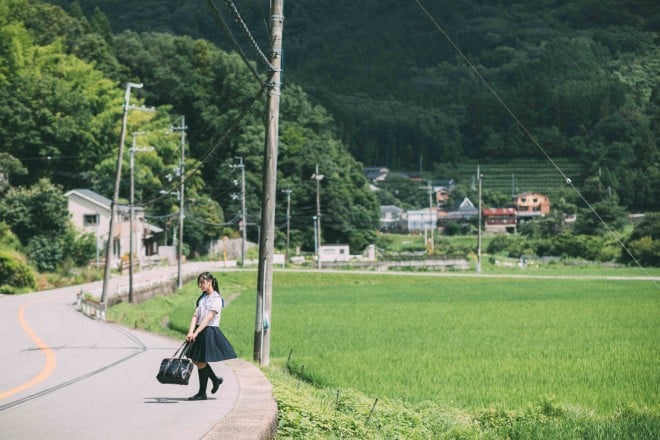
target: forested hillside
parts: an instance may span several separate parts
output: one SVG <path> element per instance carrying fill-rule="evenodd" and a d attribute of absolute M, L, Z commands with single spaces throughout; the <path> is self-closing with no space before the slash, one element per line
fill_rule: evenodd
<path fill-rule="evenodd" d="M 430 177 L 460 177 L 459 166 L 466 158 L 486 163 L 490 159 L 525 158 L 544 162 L 551 168 L 546 155 L 579 162 L 581 182 L 598 177 L 601 186 L 617 193 L 623 205 L 635 210 L 658 209 L 660 180 L 657 146 L 659 110 L 660 49 L 657 43 L 660 9 L 653 0 L 452 1 L 446 0 L 409 1 L 377 0 L 300 0 L 285 3 L 284 68 L 285 85 L 299 83 L 310 96 L 327 107 L 338 124 L 340 136 L 356 158 L 367 165 L 382 165 L 399 170 L 422 170 Z M 166 31 L 211 39 L 228 50 L 233 48 L 207 1 L 182 2 L 146 0 L 130 7 L 106 0 L 81 0 L 80 5 L 89 17 L 97 6 L 107 15 L 113 30 Z M 268 1 L 248 0 L 234 3 L 258 42 L 267 47 Z M 222 2 L 215 2 L 229 24 L 234 20 Z"/>
<path fill-rule="evenodd" d="M 104 13 L 94 13 L 87 17 L 76 6 L 68 12 L 47 2 L 20 0 L 0 0 L 0 227 L 8 224 L 25 249 L 32 243 L 65 247 L 67 217 L 59 209 L 66 209 L 65 190 L 88 187 L 109 198 L 113 194 L 122 122 L 122 99 L 127 81 L 145 85 L 131 91 L 119 198 L 125 202 L 129 194 L 129 146 L 155 148 L 134 155 L 136 205 L 146 206 L 149 222 L 172 231 L 176 217 L 181 132 L 172 131 L 185 115 L 186 128 L 186 219 L 184 230 L 186 253 L 204 253 L 210 241 L 237 232 L 241 213 L 239 160 L 245 168 L 248 237 L 258 240 L 265 126 L 265 96 L 261 87 L 267 76 L 255 78 L 237 54 L 227 53 L 205 40 L 162 33 L 113 32 Z M 371 242 L 378 225 L 378 204 L 359 165 L 339 140 L 332 120 L 325 109 L 311 103 L 302 88 L 290 82 L 280 101 L 279 189 L 291 189 L 291 247 L 313 248 L 313 217 L 316 213 L 316 184 L 311 178 L 317 164 L 324 175 L 322 199 L 324 210 L 324 237 L 327 242 L 349 243 L 358 251 Z M 278 245 L 282 247 L 286 225 L 287 197 L 278 195 L 276 219 Z M 39 209 L 51 214 L 39 218 Z"/>

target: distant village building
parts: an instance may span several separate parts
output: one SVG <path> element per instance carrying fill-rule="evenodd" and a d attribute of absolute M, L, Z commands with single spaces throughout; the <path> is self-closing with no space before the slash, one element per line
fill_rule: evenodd
<path fill-rule="evenodd" d="M 439 207 L 444 206 L 447 202 L 454 188 L 454 179 L 449 179 L 435 182 L 434 181 L 433 190 L 435 194 L 436 201 L 436 205 Z"/>
<path fill-rule="evenodd" d="M 88 189 L 74 189 L 64 194 L 68 200 L 68 209 L 71 215 L 71 219 L 77 230 L 83 233 L 91 233 L 95 235 L 98 249 L 105 258 L 104 250 L 108 239 L 108 234 L 111 211 L 111 200 Z M 156 226 L 146 223 L 144 208 L 140 207 L 134 207 L 133 237 L 134 255 L 140 261 L 145 257 L 158 254 L 158 245 L 154 236 L 164 230 Z M 110 264 L 114 266 L 120 262 L 121 256 L 130 253 L 130 209 L 128 205 L 117 204 L 117 217 L 113 223 L 111 259 Z"/>
<path fill-rule="evenodd" d="M 437 228 L 437 210 L 434 208 L 427 208 L 420 210 L 409 210 L 407 213 L 407 222 L 408 232 L 419 232 L 429 230 L 433 230 Z"/>
<path fill-rule="evenodd" d="M 459 224 L 464 224 L 476 222 L 478 218 L 478 210 L 470 200 L 467 197 L 452 210 L 446 211 L 438 211 L 438 221 L 441 226 L 451 222 Z"/>
<path fill-rule="evenodd" d="M 380 208 L 380 231 L 399 231 L 403 229 L 405 225 L 403 223 L 406 217 L 406 211 L 394 205 L 382 205 Z"/>
<path fill-rule="evenodd" d="M 516 209 L 519 212 L 539 212 L 544 215 L 550 214 L 550 202 L 548 197 L 542 194 L 533 192 L 523 192 L 513 197 L 513 201 Z"/>
<path fill-rule="evenodd" d="M 364 172 L 368 180 L 373 183 L 383 182 L 387 177 L 389 173 L 389 169 L 385 167 L 365 167 Z"/>
<path fill-rule="evenodd" d="M 320 262 L 345 262 L 349 261 L 350 257 L 350 250 L 349 245 L 341 244 L 335 245 L 323 245 L 319 246 L 319 256 Z"/>
<path fill-rule="evenodd" d="M 519 222 L 523 223 L 526 221 L 542 217 L 550 213 L 550 202 L 548 197 L 542 194 L 534 192 L 524 192 L 513 196 L 513 203 L 517 212 L 517 218 Z"/>
<path fill-rule="evenodd" d="M 500 233 L 516 233 L 517 215 L 517 211 L 513 208 L 483 208 L 482 213 L 486 233 L 487 232 Z"/>

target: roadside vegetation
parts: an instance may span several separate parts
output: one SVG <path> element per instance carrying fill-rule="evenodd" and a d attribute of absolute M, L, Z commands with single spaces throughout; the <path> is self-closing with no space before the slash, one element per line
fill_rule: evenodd
<path fill-rule="evenodd" d="M 271 366 L 263 370 L 272 382 L 280 413 L 278 438 L 461 438 L 484 439 L 515 438 L 640 438 L 651 438 L 660 428 L 660 412 L 657 382 L 658 368 L 657 287 L 651 281 L 578 279 L 456 277 L 415 274 L 333 274 L 279 270 L 274 275 Z M 190 282 L 177 294 L 136 305 L 119 304 L 108 311 L 111 320 L 181 338 L 186 329 L 198 289 Z M 254 331 L 255 271 L 218 272 L 220 287 L 228 303 L 222 318 L 222 327 L 242 358 L 251 360 Z"/>

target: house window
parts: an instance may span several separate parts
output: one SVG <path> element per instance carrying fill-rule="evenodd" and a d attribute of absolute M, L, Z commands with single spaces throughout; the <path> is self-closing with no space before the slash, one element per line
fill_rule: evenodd
<path fill-rule="evenodd" d="M 97 214 L 85 214 L 83 217 L 83 225 L 86 226 L 98 226 L 99 222 L 99 215 Z"/>

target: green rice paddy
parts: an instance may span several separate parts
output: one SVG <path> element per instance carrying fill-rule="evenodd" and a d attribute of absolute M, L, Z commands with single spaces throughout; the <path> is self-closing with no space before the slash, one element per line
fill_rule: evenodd
<path fill-rule="evenodd" d="M 392 398 L 414 403 L 430 401 L 473 410 L 495 406 L 517 409 L 546 398 L 589 411 L 609 413 L 626 404 L 657 408 L 660 398 L 660 290 L 651 281 L 535 279 L 336 273 L 295 273 L 282 271 L 274 274 L 270 362 L 287 366 L 298 374 L 319 386 L 355 389 L 376 398 Z M 225 297 L 239 294 L 223 312 L 221 326 L 243 359 L 252 359 L 255 310 L 254 273 L 230 272 L 217 274 Z"/>

